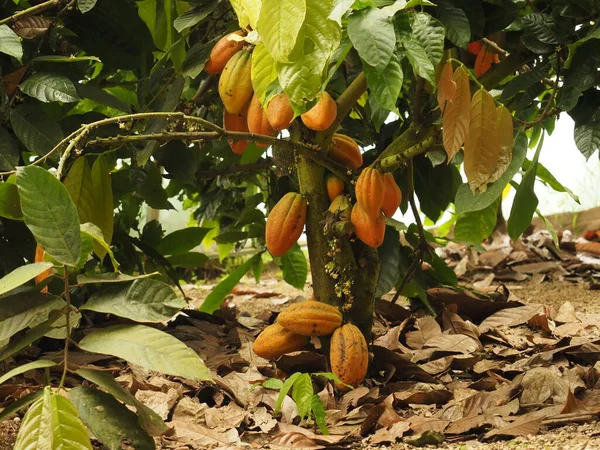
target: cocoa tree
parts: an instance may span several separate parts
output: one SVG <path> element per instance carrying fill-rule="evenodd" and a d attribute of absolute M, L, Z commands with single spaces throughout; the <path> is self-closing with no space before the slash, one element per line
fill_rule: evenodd
<path fill-rule="evenodd" d="M 379 1 L 316 0 L 192 1 L 50 0 L 33 5 L 21 0 L 0 6 L 0 276 L 0 360 L 7 361 L 41 337 L 64 340 L 59 361 L 39 360 L 13 369 L 1 379 L 29 370 L 64 365 L 54 387 L 63 388 L 69 371 L 100 386 L 110 394 L 87 388 L 72 389 L 68 400 L 49 387 L 26 396 L 2 412 L 2 417 L 30 405 L 16 448 L 25 448 L 37 439 L 49 448 L 60 444 L 61 435 L 36 427 L 42 421 L 77 430 L 75 439 L 89 449 L 89 440 L 76 412 L 99 439 L 110 443 L 110 431 L 94 429 L 94 417 L 84 405 L 99 404 L 128 419 L 129 438 L 140 448 L 152 448 L 148 436 L 165 432 L 164 423 L 103 373 L 69 366 L 68 355 L 75 342 L 84 351 L 111 355 L 171 375 L 204 381 L 211 376 L 196 352 L 152 324 L 166 321 L 187 305 L 167 283 L 207 262 L 207 256 L 193 250 L 201 243 L 216 242 L 221 256 L 250 243 L 257 253 L 232 271 L 208 296 L 200 311 L 214 313 L 239 279 L 252 268 L 258 278 L 268 249 L 291 284 L 304 287 L 308 265 L 296 241 L 305 226 L 315 300 L 342 310 L 344 322 L 356 324 L 369 341 L 375 299 L 395 288 L 397 294 L 427 302 L 427 286 L 456 283 L 456 278 L 429 246 L 445 242 L 424 231 L 416 205 L 434 223 L 453 206 L 454 239 L 478 245 L 493 231 L 503 190 L 510 184 L 517 190 L 507 227 L 514 240 L 527 228 L 537 208 L 536 179 L 560 191 L 568 191 L 538 161 L 544 133 L 551 133 L 561 111 L 575 119 L 574 142 L 587 159 L 600 147 L 600 119 L 597 112 L 600 51 L 596 1 L 443 0 Z M 166 235 L 158 221 L 142 222 L 143 207 L 168 210 L 177 196 L 199 224 Z M 411 208 L 417 223 L 404 224 L 392 218 Z M 123 318 L 124 324 L 102 328 L 105 313 Z M 134 407 L 141 422 L 133 419 L 123 402 Z M 463 165 L 467 179 L 464 183 L 458 168 Z"/>

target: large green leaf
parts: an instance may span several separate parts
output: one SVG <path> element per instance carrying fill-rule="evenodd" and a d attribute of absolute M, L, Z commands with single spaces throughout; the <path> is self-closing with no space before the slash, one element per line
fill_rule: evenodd
<path fill-rule="evenodd" d="M 203 70 L 205 65 L 209 58 L 212 49 L 215 43 L 204 43 L 200 42 L 193 45 L 186 53 L 186 55 L 181 67 L 182 74 L 195 79 Z"/>
<path fill-rule="evenodd" d="M 369 65 L 377 69 L 382 70 L 387 66 L 394 51 L 396 42 L 396 35 L 392 24 L 389 17 L 381 10 L 375 7 L 371 7 L 359 11 L 355 11 L 350 17 L 348 23 L 348 34 L 361 59 Z"/>
<path fill-rule="evenodd" d="M 199 310 L 203 312 L 212 313 L 220 307 L 226 295 L 228 295 L 235 286 L 259 258 L 261 258 L 262 253 L 258 253 L 249 259 L 240 266 L 234 270 L 214 288 L 210 294 L 206 298 L 200 307 Z"/>
<path fill-rule="evenodd" d="M 27 149 L 39 155 L 44 155 L 54 147 L 63 137 L 63 133 L 59 125 L 40 108 L 29 105 L 19 105 L 11 111 L 10 120 L 14 132 Z"/>
<path fill-rule="evenodd" d="M 419 13 L 414 16 L 412 23 L 412 37 L 425 51 L 430 62 L 435 67 L 439 64 L 444 50 L 444 45 L 445 31 L 442 25 L 438 21 L 428 14 L 424 13 Z M 436 84 L 434 78 L 432 84 Z"/>
<path fill-rule="evenodd" d="M 48 385 L 44 390 L 43 396 L 32 405 L 23 419 L 15 445 L 13 450 L 34 450 L 76 449 L 81 450 L 86 449 L 93 450 L 86 430 L 79 418 L 77 411 L 67 398 L 53 392 Z"/>
<path fill-rule="evenodd" d="M 0 125 L 0 171 L 10 171 L 15 169 L 19 162 L 20 152 L 16 142 L 6 129 Z"/>
<path fill-rule="evenodd" d="M 26 328 L 46 319 L 51 311 L 64 308 L 66 306 L 66 302 L 58 297 L 52 295 L 35 292 L 23 292 L 4 298 L 0 300 L 0 341 L 4 341 L 20 331 Z"/>
<path fill-rule="evenodd" d="M 464 11 L 456 7 L 448 0 L 439 0 L 436 2 L 438 6 L 437 11 L 440 20 L 447 30 L 447 38 L 458 47 L 465 48 L 470 41 L 471 37 L 471 30 L 467 16 Z"/>
<path fill-rule="evenodd" d="M 333 6 L 331 12 L 328 17 L 330 19 L 336 21 L 340 25 L 342 25 L 342 20 L 341 22 L 342 17 L 350 8 L 354 2 L 354 0 L 333 0 Z"/>
<path fill-rule="evenodd" d="M 390 111 L 396 111 L 396 101 L 401 91 L 403 80 L 403 74 L 399 56 L 394 52 L 388 64 L 384 69 L 380 70 L 363 62 L 363 71 L 366 77 L 369 89 L 376 100 L 378 104 Z"/>
<path fill-rule="evenodd" d="M 128 409 L 111 395 L 93 388 L 85 387 L 78 387 L 69 391 L 68 397 L 79 412 L 81 419 L 97 439 L 109 450 L 121 450 L 123 442 L 127 442 L 131 447 L 137 450 L 155 450 L 154 440 L 146 433 L 139 423 L 137 415 Z"/>
<path fill-rule="evenodd" d="M 572 198 L 575 202 L 580 204 L 579 196 L 559 182 L 555 177 L 542 163 L 538 162 L 537 164 L 536 175 L 538 179 L 551 188 L 557 192 L 566 193 Z M 528 170 L 532 163 L 527 158 L 523 162 L 523 169 Z"/>
<path fill-rule="evenodd" d="M 65 186 L 77 208 L 80 223 L 92 222 L 94 206 L 94 186 L 92 178 L 92 170 L 85 157 L 80 157 L 72 165 L 67 176 L 64 181 Z"/>
<path fill-rule="evenodd" d="M 210 373 L 198 355 L 190 348 L 174 337 L 166 333 L 150 327 L 141 325 L 117 325 L 101 329 L 86 336 L 79 342 L 79 347 L 86 351 L 112 355 L 141 366 L 149 370 L 157 371 L 168 375 L 179 376 L 193 380 L 211 380 Z"/>
<path fill-rule="evenodd" d="M 155 276 L 160 273 L 157 272 L 135 276 L 131 276 L 123 273 L 115 272 L 107 272 L 107 273 L 87 275 L 81 274 L 77 276 L 77 282 L 79 285 L 96 283 L 103 284 L 111 284 L 116 283 L 131 282 L 137 279 L 149 278 L 150 277 Z"/>
<path fill-rule="evenodd" d="M 33 279 L 47 270 L 53 267 L 53 264 L 48 262 L 38 262 L 40 263 L 27 264 L 19 267 L 6 275 L 0 279 L 0 295 L 4 294 L 20 286 Z"/>
<path fill-rule="evenodd" d="M 17 367 L 7 372 L 0 377 L 0 385 L 12 378 L 28 371 L 43 368 L 47 368 L 56 366 L 58 364 L 56 362 L 47 360 L 39 360 L 30 362 Z"/>
<path fill-rule="evenodd" d="M 197 269 L 203 266 L 209 260 L 208 256 L 202 253 L 196 252 L 190 252 L 181 254 L 169 256 L 165 259 L 174 267 L 179 267 L 191 269 Z"/>
<path fill-rule="evenodd" d="M 581 125 L 576 124 L 574 132 L 575 143 L 580 152 L 588 159 L 600 148 L 600 121 L 593 120 L 592 122 Z"/>
<path fill-rule="evenodd" d="M 5 25 L 0 25 L 0 52 L 11 56 L 16 58 L 20 63 L 23 55 L 23 51 L 20 39 L 12 30 L 9 26 Z"/>
<path fill-rule="evenodd" d="M 262 0 L 262 3 L 257 25 L 257 29 L 265 47 L 274 60 L 280 62 L 289 62 L 291 53 L 294 48 L 307 13 L 307 4 L 306 0 Z"/>
<path fill-rule="evenodd" d="M 36 166 L 28 166 L 17 170 L 17 183 L 25 222 L 37 241 L 48 255 L 60 263 L 75 267 L 79 261 L 81 253 L 81 235 L 77 210 L 66 189 L 49 171 Z"/>
<path fill-rule="evenodd" d="M 80 225 L 80 231 L 81 231 L 84 244 L 88 243 L 84 241 L 88 241 L 90 246 L 89 252 L 82 252 L 82 255 L 88 256 L 93 250 L 95 245 L 102 249 L 108 254 L 115 271 L 116 273 L 119 269 L 119 264 L 116 260 L 113 252 L 110 246 L 105 241 L 101 230 L 94 224 L 88 222 Z"/>
<path fill-rule="evenodd" d="M 9 344 L 0 351 L 0 361 L 4 360 L 16 354 L 55 329 L 55 325 L 58 325 L 59 320 L 64 317 L 59 311 L 51 311 L 49 319 L 30 329 L 24 334 L 12 339 Z"/>
<path fill-rule="evenodd" d="M 295 288 L 303 290 L 307 279 L 308 269 L 306 258 L 299 245 L 297 243 L 281 257 L 282 270 L 283 274 L 283 279 L 289 284 L 295 287 Z"/>
<path fill-rule="evenodd" d="M 211 230 L 210 228 L 196 227 L 187 227 L 176 231 L 175 231 L 165 236 L 161 241 L 157 248 L 158 251 L 164 255 L 177 255 L 185 253 L 200 245 L 205 236 Z"/>
<path fill-rule="evenodd" d="M 91 173 L 92 177 L 93 197 L 92 222 L 102 231 L 103 239 L 109 246 L 112 242 L 113 230 L 114 210 L 112 188 L 111 176 L 104 156 L 100 156 L 94 163 Z M 100 245 L 94 242 L 94 252 L 102 259 L 106 256 L 106 250 Z"/>
<path fill-rule="evenodd" d="M 389 292 L 396 284 L 400 276 L 399 268 L 400 254 L 400 236 L 398 231 L 391 226 L 387 226 L 385 232 L 384 243 L 377 249 L 380 262 L 380 268 L 379 277 L 375 293 L 375 297 L 381 297 Z"/>
<path fill-rule="evenodd" d="M 252 53 L 252 63 L 251 70 L 252 84 L 255 93 L 262 103 L 266 100 L 265 96 L 267 89 L 277 78 L 277 73 L 275 61 L 269 53 L 263 44 L 257 44 Z"/>
<path fill-rule="evenodd" d="M 86 13 L 90 11 L 96 4 L 97 0 L 77 0 L 77 6 L 81 13 Z"/>
<path fill-rule="evenodd" d="M 147 278 L 136 280 L 129 284 L 108 287 L 93 294 L 90 298 L 80 309 L 112 314 L 140 322 L 166 322 L 188 304 L 184 300 L 178 297 L 170 286 L 157 280 Z"/>
<path fill-rule="evenodd" d="M 314 394 L 314 390 L 310 374 L 306 373 L 302 373 L 294 382 L 292 392 L 292 397 L 295 401 L 300 418 L 304 419 L 310 416 L 311 410 L 312 398 Z"/>
<path fill-rule="evenodd" d="M 497 219 L 497 212 L 500 199 L 498 199 L 482 210 L 470 212 L 459 215 L 458 219 L 455 225 L 454 232 L 455 238 L 465 242 L 475 243 L 479 244 L 493 232 Z"/>
<path fill-rule="evenodd" d="M 39 390 L 30 393 L 22 397 L 18 400 L 10 404 L 3 409 L 0 413 L 0 422 L 1 422 L 17 413 L 17 412 L 33 403 L 43 396 L 44 390 Z"/>
<path fill-rule="evenodd" d="M 25 80 L 19 87 L 22 92 L 43 102 L 53 102 L 58 101 L 68 103 L 80 101 L 75 86 L 69 78 L 63 75 L 45 72 L 36 72 Z"/>
<path fill-rule="evenodd" d="M 5 217 L 14 220 L 23 220 L 23 216 L 20 204 L 20 200 L 16 183 L 0 182 L 0 217 Z"/>
<path fill-rule="evenodd" d="M 210 14 L 211 14 L 219 3 L 219 1 L 213 0 L 192 8 L 175 19 L 173 23 L 174 28 L 179 32 L 181 32 L 185 29 L 192 27 L 202 21 Z"/>

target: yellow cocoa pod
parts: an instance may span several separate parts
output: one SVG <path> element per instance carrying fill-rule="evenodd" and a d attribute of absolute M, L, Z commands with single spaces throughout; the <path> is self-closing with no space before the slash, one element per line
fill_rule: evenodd
<path fill-rule="evenodd" d="M 277 322 L 289 331 L 305 336 L 324 336 L 329 335 L 342 324 L 342 315 L 337 307 L 314 300 L 309 300 L 295 304 L 287 308 L 279 314 Z"/>
<path fill-rule="evenodd" d="M 277 132 L 288 128 L 293 120 L 294 114 L 293 110 L 288 97 L 285 93 L 279 93 L 272 98 L 267 104 L 266 113 L 269 122 L 272 128 Z"/>
<path fill-rule="evenodd" d="M 251 133 L 255 134 L 271 136 L 275 136 L 276 132 L 271 126 L 264 110 L 257 95 L 253 95 L 253 96 L 248 109 L 247 120 L 248 129 Z M 257 143 L 257 146 L 262 147 L 266 147 L 268 144 Z"/>
<path fill-rule="evenodd" d="M 310 130 L 321 131 L 327 129 L 333 124 L 337 116 L 337 104 L 327 92 L 323 92 L 319 98 L 315 106 L 305 113 L 300 116 L 302 121 Z"/>
<path fill-rule="evenodd" d="M 299 335 L 287 330 L 278 323 L 274 323 L 263 330 L 256 339 L 253 345 L 253 350 L 256 355 L 266 359 L 276 359 L 284 354 L 302 350 L 309 341 L 308 337 Z"/>
<path fill-rule="evenodd" d="M 402 200 L 402 195 L 400 189 L 397 184 L 394 177 L 391 173 L 386 173 L 383 175 L 384 181 L 384 193 L 383 200 L 381 208 L 384 213 L 388 217 L 392 217 L 395 212 L 399 207 Z"/>
<path fill-rule="evenodd" d="M 329 199 L 332 201 L 338 196 L 343 193 L 345 186 L 344 182 L 338 177 L 332 174 L 328 174 L 326 180 L 326 185 Z"/>
<path fill-rule="evenodd" d="M 231 37 L 238 36 L 244 36 L 244 31 L 238 31 L 236 32 L 227 34 L 217 42 L 211 51 L 209 58 L 204 67 L 205 71 L 211 74 L 220 74 L 232 56 L 242 49 L 245 44 L 248 44 L 243 40 L 235 40 Z"/>
<path fill-rule="evenodd" d="M 231 114 L 236 114 L 240 112 L 252 98 L 253 92 L 251 77 L 251 53 L 241 50 L 234 54 L 226 64 L 219 80 L 218 91 L 225 108 Z"/>
<path fill-rule="evenodd" d="M 228 131 L 248 132 L 247 116 L 248 110 L 248 104 L 237 114 L 230 114 L 224 108 L 223 123 L 224 129 Z M 233 152 L 237 154 L 242 154 L 246 149 L 248 145 L 248 140 L 238 140 L 228 139 L 228 142 Z"/>
<path fill-rule="evenodd" d="M 307 203 L 299 193 L 289 192 L 283 196 L 277 204 L 272 209 L 267 218 L 265 235 L 267 248 L 273 256 L 283 256 L 297 241 L 302 233 L 306 219 Z"/>
<path fill-rule="evenodd" d="M 347 197 L 343 195 L 338 195 L 331 203 L 328 211 L 332 213 L 338 215 L 341 221 L 346 221 L 350 220 L 350 215 L 352 207 Z"/>
<path fill-rule="evenodd" d="M 45 262 L 45 252 L 41 246 L 37 243 L 35 254 L 35 263 L 41 262 Z M 36 276 L 34 280 L 37 285 L 42 282 L 49 277 L 52 276 L 53 270 L 48 268 L 47 270 Z M 48 293 L 48 286 L 46 286 L 40 291 L 43 293 Z"/>
<path fill-rule="evenodd" d="M 367 167 L 362 171 L 357 180 L 355 187 L 355 192 L 357 201 L 368 215 L 372 217 L 378 217 L 382 207 L 384 195 L 384 176 L 378 171 L 369 167 Z"/>
<path fill-rule="evenodd" d="M 385 217 L 381 211 L 380 211 L 378 216 L 372 217 L 363 209 L 360 203 L 356 203 L 352 208 L 351 217 L 351 221 L 353 225 L 356 236 L 365 244 L 373 248 L 378 248 L 383 243 L 385 232 Z"/>
<path fill-rule="evenodd" d="M 363 159 L 358 144 L 351 138 L 345 135 L 335 133 L 333 136 L 330 148 L 328 154 L 330 158 L 351 169 L 358 169 L 363 163 Z"/>
<path fill-rule="evenodd" d="M 348 323 L 336 329 L 333 334 L 330 343 L 330 363 L 332 372 L 343 382 L 353 387 L 357 387 L 363 380 L 367 372 L 369 357 L 368 349 L 366 341 L 361 331 L 355 325 Z M 342 391 L 348 391 L 349 388 L 336 382 L 336 387 Z"/>

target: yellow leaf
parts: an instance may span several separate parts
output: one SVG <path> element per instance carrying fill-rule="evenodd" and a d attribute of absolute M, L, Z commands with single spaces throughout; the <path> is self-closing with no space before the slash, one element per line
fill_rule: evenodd
<path fill-rule="evenodd" d="M 496 169 L 500 152 L 500 143 L 498 138 L 496 105 L 493 98 L 486 90 L 481 89 L 474 94 L 472 101 L 468 135 L 465 143 L 464 156 L 464 167 L 468 182 L 474 194 L 478 188 L 483 192 L 486 188 L 486 184 Z"/>
<path fill-rule="evenodd" d="M 453 71 L 451 62 L 447 62 L 444 66 L 440 77 L 438 82 L 438 86 L 437 98 L 438 104 L 443 115 L 447 102 L 452 102 L 456 94 L 457 86 L 456 82 L 453 78 Z"/>
<path fill-rule="evenodd" d="M 497 107 L 497 130 L 500 148 L 499 158 L 494 172 L 488 181 L 488 183 L 492 183 L 499 179 L 504 173 L 510 164 L 512 159 L 513 139 L 513 123 L 511 115 L 507 108 L 502 105 Z"/>
<path fill-rule="evenodd" d="M 445 108 L 442 120 L 443 132 L 443 139 L 444 147 L 448 155 L 448 160 L 451 160 L 461 147 L 465 141 L 468 133 L 470 117 L 471 98 L 468 74 L 461 65 L 455 71 L 453 75 L 453 80 L 456 85 L 456 91 L 452 102 L 448 103 Z"/>

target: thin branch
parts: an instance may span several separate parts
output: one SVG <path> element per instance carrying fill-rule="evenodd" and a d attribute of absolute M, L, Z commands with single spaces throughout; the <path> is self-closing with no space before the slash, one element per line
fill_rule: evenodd
<path fill-rule="evenodd" d="M 71 300 L 70 293 L 69 276 L 66 264 L 62 267 L 64 272 L 63 276 L 65 292 L 64 291 L 64 296 L 67 304 L 66 309 L 66 335 L 64 351 L 64 355 L 63 364 L 64 364 L 63 371 L 58 388 L 59 391 L 64 385 L 65 380 L 68 369 L 68 362 L 69 348 L 71 328 L 70 325 Z"/>
<path fill-rule="evenodd" d="M 22 10 L 4 19 L 0 20 L 0 25 L 8 23 L 12 21 L 16 21 L 23 17 L 36 14 L 41 13 L 56 6 L 60 4 L 60 0 L 49 0 L 35 6 Z"/>
<path fill-rule="evenodd" d="M 382 172 L 392 172 L 401 166 L 410 162 L 413 157 L 425 152 L 437 141 L 437 135 L 436 130 L 431 129 L 428 137 L 425 138 L 416 144 L 406 149 L 395 155 L 389 156 L 375 162 L 372 167 Z"/>
<path fill-rule="evenodd" d="M 501 54 L 506 57 L 509 56 L 510 53 L 506 50 L 500 47 L 497 43 L 486 38 L 481 39 L 485 44 L 493 49 L 498 53 Z"/>
<path fill-rule="evenodd" d="M 243 165 L 237 165 L 229 167 L 225 169 L 216 170 L 196 171 L 196 180 L 210 180 L 219 177 L 223 177 L 237 175 L 243 173 L 255 173 L 272 167 L 273 163 L 271 157 L 266 159 L 262 160 L 255 163 Z"/>

